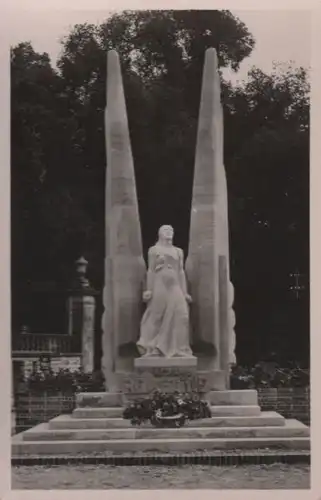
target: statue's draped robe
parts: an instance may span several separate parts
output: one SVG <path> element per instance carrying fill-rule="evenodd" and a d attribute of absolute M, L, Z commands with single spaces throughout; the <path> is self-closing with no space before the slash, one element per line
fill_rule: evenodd
<path fill-rule="evenodd" d="M 175 247 L 166 248 L 157 245 L 149 250 L 149 272 L 152 276 L 152 297 L 148 304 L 141 323 L 141 335 L 137 344 L 139 351 L 143 354 L 147 352 L 152 351 L 167 357 L 184 356 L 192 356 L 192 352 L 189 345 L 189 312 L 180 277 L 183 272 L 183 258 L 182 251 Z"/>

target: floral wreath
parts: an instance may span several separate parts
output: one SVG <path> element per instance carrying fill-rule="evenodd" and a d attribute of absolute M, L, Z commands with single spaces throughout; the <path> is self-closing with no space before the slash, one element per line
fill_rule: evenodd
<path fill-rule="evenodd" d="M 156 390 L 152 395 L 146 398 L 134 401 L 128 404 L 123 413 L 123 418 L 130 420 L 132 425 L 140 425 L 145 422 L 149 422 L 156 427 L 182 427 L 187 421 L 206 418 L 211 418 L 211 410 L 207 401 L 203 401 L 197 393 L 193 394 L 178 394 L 180 393 L 168 394 Z"/>

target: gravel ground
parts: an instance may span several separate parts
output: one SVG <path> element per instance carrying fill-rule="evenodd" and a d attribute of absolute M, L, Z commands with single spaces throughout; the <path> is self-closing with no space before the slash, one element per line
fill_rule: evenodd
<path fill-rule="evenodd" d="M 310 465 L 298 465 L 274 464 L 270 465 L 229 466 L 225 467 L 193 465 L 167 467 L 163 466 L 117 466 L 95 465 L 69 465 L 47 467 L 43 466 L 21 466 L 12 468 L 12 489 L 122 489 L 168 489 L 172 488 L 183 489 L 287 489 L 310 489 Z"/>

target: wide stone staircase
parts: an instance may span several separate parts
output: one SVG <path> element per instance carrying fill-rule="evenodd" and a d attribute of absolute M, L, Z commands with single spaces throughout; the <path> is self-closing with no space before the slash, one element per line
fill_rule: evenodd
<path fill-rule="evenodd" d="M 71 415 L 61 415 L 49 421 L 12 437 L 12 457 L 54 455 L 74 456 L 79 454 L 106 453 L 110 454 L 137 453 L 180 453 L 204 451 L 272 449 L 283 450 L 310 450 L 310 428 L 296 420 L 288 420 L 276 412 L 262 412 L 258 404 L 257 392 L 253 390 L 242 390 L 240 391 L 212 391 L 207 396 L 212 412 L 212 418 L 191 421 L 181 428 L 156 428 L 146 424 L 140 427 L 133 427 L 129 421 L 122 418 L 124 404 L 122 395 L 117 393 L 86 393 L 78 394 L 76 407 Z"/>

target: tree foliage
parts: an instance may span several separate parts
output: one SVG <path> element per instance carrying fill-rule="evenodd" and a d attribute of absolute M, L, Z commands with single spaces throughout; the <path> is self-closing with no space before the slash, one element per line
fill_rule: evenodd
<path fill-rule="evenodd" d="M 245 25 L 228 11 L 125 11 L 114 15 L 98 26 L 88 24 L 76 25 L 62 43 L 62 53 L 54 70 L 47 54 L 36 54 L 29 43 L 22 43 L 11 50 L 12 108 L 12 190 L 13 308 L 19 309 L 19 290 L 25 281 L 39 279 L 65 280 L 76 258 L 84 252 L 90 264 L 90 278 L 99 290 L 103 283 L 105 149 L 103 115 L 106 102 L 106 50 L 114 48 L 120 53 L 134 159 L 145 250 L 154 242 L 157 226 L 169 222 L 175 227 L 177 244 L 187 250 L 197 123 L 204 52 L 209 46 L 217 48 L 220 66 L 237 70 L 242 60 L 251 54 L 255 42 Z M 236 289 L 237 336 L 240 356 L 247 357 L 247 346 L 257 340 L 256 351 L 273 348 L 288 340 L 288 332 L 296 328 L 296 350 L 307 345 L 308 293 L 299 303 L 300 318 L 293 315 L 290 273 L 297 268 L 308 277 L 309 261 L 309 79 L 305 68 L 277 67 L 269 75 L 253 67 L 246 82 L 235 87 L 223 81 L 222 90 L 224 109 L 225 161 L 228 179 L 231 240 L 231 270 Z"/>

